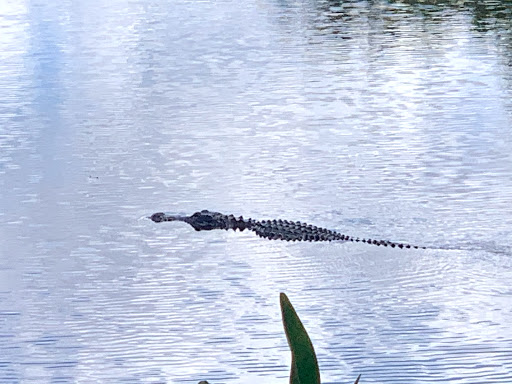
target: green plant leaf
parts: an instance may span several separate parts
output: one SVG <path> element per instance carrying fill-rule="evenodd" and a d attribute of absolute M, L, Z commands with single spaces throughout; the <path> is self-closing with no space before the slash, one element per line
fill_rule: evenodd
<path fill-rule="evenodd" d="M 280 301 L 283 323 L 288 342 L 292 355 L 292 365 L 290 375 L 290 384 L 320 384 L 320 375 L 316 355 L 311 341 L 301 321 L 285 293 L 280 293 Z"/>
<path fill-rule="evenodd" d="M 290 374 L 290 384 L 301 384 L 299 380 L 299 379 L 295 363 L 293 356 L 292 357 L 292 364 Z"/>

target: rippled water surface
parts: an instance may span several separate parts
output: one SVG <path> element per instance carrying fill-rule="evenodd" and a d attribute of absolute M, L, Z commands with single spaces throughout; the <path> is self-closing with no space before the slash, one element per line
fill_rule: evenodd
<path fill-rule="evenodd" d="M 195 383 L 206 379 L 211 383 L 287 383 L 290 358 L 280 319 L 278 293 L 286 292 L 302 318 L 316 348 L 324 383 L 347 383 L 362 373 L 362 383 L 512 383 L 512 4 L 507 1 L 434 6 L 427 2 L 247 1 L 4 1 L 0 3 L 0 383 Z M 196 232 L 185 223 L 153 223 L 144 217 L 158 210 L 189 214 L 202 208 L 249 217 L 301 220 L 356 236 L 380 238 L 426 245 L 428 250 L 403 250 L 348 243 L 290 243 L 260 239 L 248 232 Z"/>

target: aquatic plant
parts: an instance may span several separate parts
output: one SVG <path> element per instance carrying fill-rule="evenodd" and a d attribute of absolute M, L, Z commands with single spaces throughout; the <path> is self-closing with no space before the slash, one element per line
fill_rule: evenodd
<path fill-rule="evenodd" d="M 316 356 L 312 343 L 300 319 L 290 301 L 285 293 L 280 293 L 280 303 L 282 316 L 282 320 L 287 339 L 292 356 L 292 363 L 290 374 L 290 384 L 320 384 L 320 374 Z"/>
<path fill-rule="evenodd" d="M 292 364 L 290 372 L 290 384 L 320 384 L 320 374 L 317 360 L 313 345 L 305 328 L 290 301 L 285 293 L 280 293 L 280 302 L 283 324 L 288 343 L 292 354 Z M 358 384 L 361 376 L 359 375 L 354 384 Z M 198 384 L 210 384 L 206 381 L 202 381 Z"/>
<path fill-rule="evenodd" d="M 292 355 L 292 365 L 290 373 L 290 384 L 320 384 L 320 374 L 316 356 L 313 345 L 306 330 L 294 308 L 285 293 L 280 293 L 280 301 L 282 317 L 282 321 Z M 354 384 L 358 384 L 361 375 L 359 375 Z"/>

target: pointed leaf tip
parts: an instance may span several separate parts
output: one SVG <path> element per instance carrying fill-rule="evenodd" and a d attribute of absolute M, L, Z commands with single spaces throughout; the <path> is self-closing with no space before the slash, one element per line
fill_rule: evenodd
<path fill-rule="evenodd" d="M 320 384 L 320 375 L 317 361 L 313 346 L 309 337 L 300 319 L 285 293 L 280 293 L 280 300 L 283 324 L 292 356 L 292 366 L 290 376 L 290 384 Z"/>

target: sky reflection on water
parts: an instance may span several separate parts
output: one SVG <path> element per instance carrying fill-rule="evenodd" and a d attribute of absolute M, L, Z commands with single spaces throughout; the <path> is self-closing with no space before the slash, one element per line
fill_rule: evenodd
<path fill-rule="evenodd" d="M 315 342 L 324 382 L 345 382 L 362 373 L 364 383 L 425 383 L 449 380 L 454 383 L 502 383 L 511 381 L 511 291 L 512 159 L 510 154 L 512 117 L 511 7 L 508 2 L 468 4 L 462 7 L 394 2 L 171 2 L 108 2 L 3 2 L 0 12 L 0 382 L 144 382 L 277 383 L 286 381 L 290 359 L 280 320 L 278 292 L 287 292 Z M 434 248 L 424 251 L 402 251 L 352 244 L 292 244 L 260 240 L 249 233 L 195 232 L 180 223 L 154 224 L 142 218 L 159 210 L 188 214 L 204 208 L 250 217 L 302 220 L 353 235 L 414 243 Z"/>

